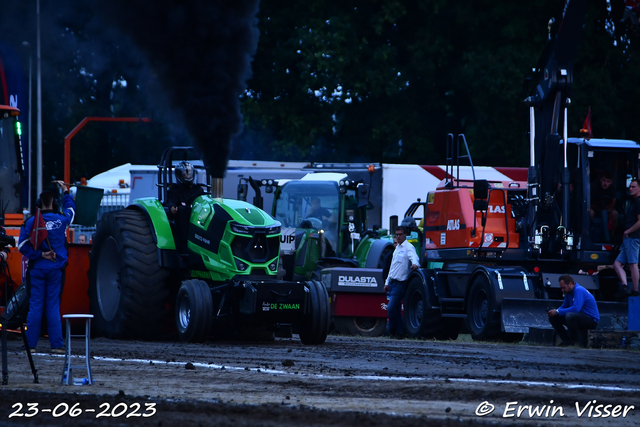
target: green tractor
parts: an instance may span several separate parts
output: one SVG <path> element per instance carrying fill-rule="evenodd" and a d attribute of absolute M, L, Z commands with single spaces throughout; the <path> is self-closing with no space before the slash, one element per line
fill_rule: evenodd
<path fill-rule="evenodd" d="M 262 208 L 261 188 L 274 193 L 272 216 L 282 224 L 283 239 L 281 258 L 286 280 L 302 280 L 319 279 L 318 270 L 327 266 L 339 266 L 359 268 L 382 268 L 382 263 L 387 253 L 393 249 L 391 240 L 380 238 L 387 235 L 387 229 L 367 229 L 367 209 L 371 207 L 369 201 L 370 186 L 361 181 L 350 180 L 346 173 L 311 173 L 299 179 L 273 180 L 264 180 L 242 179 L 239 188 L 239 199 L 246 199 L 247 190 L 243 186 L 251 185 L 257 193 L 253 204 Z"/>
<path fill-rule="evenodd" d="M 115 338 L 159 339 L 176 333 L 183 342 L 203 342 L 211 336 L 224 337 L 241 334 L 271 338 L 277 332 L 285 336 L 295 327 L 303 344 L 322 344 L 329 332 L 330 316 L 328 294 L 321 282 L 316 280 L 296 281 L 278 280 L 281 224 L 263 211 L 245 202 L 215 197 L 208 193 L 212 183 L 205 167 L 194 164 L 198 173 L 206 175 L 205 193 L 188 201 L 191 211 L 186 226 L 170 221 L 166 206 L 168 188 L 173 184 L 174 157 L 180 153 L 185 160 L 194 150 L 189 147 L 173 147 L 166 150 L 158 167 L 158 198 L 138 198 L 125 209 L 106 214 L 98 223 L 91 253 L 89 276 L 89 296 L 95 334 Z"/>

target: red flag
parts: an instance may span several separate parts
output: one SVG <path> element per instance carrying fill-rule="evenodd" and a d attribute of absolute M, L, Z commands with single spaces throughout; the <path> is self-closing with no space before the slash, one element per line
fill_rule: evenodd
<path fill-rule="evenodd" d="M 45 222 L 41 213 L 40 209 L 37 208 L 34 217 L 34 219 L 30 233 L 30 241 L 33 247 L 36 251 L 40 245 L 47 239 L 48 233 Z"/>
<path fill-rule="evenodd" d="M 588 113 L 584 123 L 583 127 L 580 131 L 580 133 L 584 138 L 588 140 L 592 138 L 593 136 L 591 126 L 591 111 L 590 106 L 588 112 Z"/>

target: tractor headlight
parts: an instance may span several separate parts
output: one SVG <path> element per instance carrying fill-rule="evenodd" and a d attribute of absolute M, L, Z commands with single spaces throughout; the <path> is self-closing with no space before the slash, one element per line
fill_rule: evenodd
<path fill-rule="evenodd" d="M 252 227 L 251 227 L 233 222 L 230 224 L 230 228 L 232 232 L 240 234 L 245 234 L 250 235 L 252 230 Z"/>
<path fill-rule="evenodd" d="M 238 270 L 241 271 L 245 271 L 247 268 L 247 264 L 241 261 L 236 259 L 235 262 Z"/>
<path fill-rule="evenodd" d="M 281 226 L 279 225 L 273 225 L 275 226 L 268 227 L 266 231 L 267 235 L 272 235 L 281 233 Z"/>
<path fill-rule="evenodd" d="M 274 271 L 276 271 L 277 267 L 277 262 L 273 261 L 275 262 L 270 263 L 268 266 L 269 270 L 273 272 Z"/>

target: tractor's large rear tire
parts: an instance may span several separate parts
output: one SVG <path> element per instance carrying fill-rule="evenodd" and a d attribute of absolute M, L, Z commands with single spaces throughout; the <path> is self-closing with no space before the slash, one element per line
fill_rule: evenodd
<path fill-rule="evenodd" d="M 213 306 L 210 288 L 206 282 L 195 279 L 183 281 L 178 292 L 175 309 L 176 324 L 180 340 L 184 342 L 204 342 L 209 336 L 211 329 L 213 313 Z"/>
<path fill-rule="evenodd" d="M 340 316 L 336 316 L 334 319 L 335 328 L 338 333 L 346 335 L 351 335 L 373 337 L 381 336 L 384 332 L 386 328 L 386 318 L 372 317 Z"/>
<path fill-rule="evenodd" d="M 451 318 L 442 318 L 439 310 L 431 309 L 432 305 L 429 299 L 429 293 L 422 281 L 419 277 L 415 277 L 409 282 L 404 299 L 404 313 L 405 331 L 408 336 L 412 338 L 437 339 L 440 340 L 453 340 L 457 339 L 460 329 L 461 323 L 459 319 Z"/>
<path fill-rule="evenodd" d="M 309 288 L 310 300 L 310 306 L 305 321 L 298 325 L 298 332 L 302 343 L 309 345 L 316 345 L 324 343 L 329 332 L 330 322 L 330 303 L 327 291 L 322 282 L 314 280 L 306 282 Z"/>
<path fill-rule="evenodd" d="M 156 245 L 153 238 L 151 228 L 144 213 L 136 210 L 121 210 L 107 213 L 98 224 L 90 256 L 89 283 L 89 294 L 91 313 L 95 316 L 92 323 L 94 334 L 111 338 L 133 338 L 147 340 L 160 339 L 165 335 L 170 313 L 169 291 L 167 281 L 169 274 L 167 270 L 159 266 Z"/>

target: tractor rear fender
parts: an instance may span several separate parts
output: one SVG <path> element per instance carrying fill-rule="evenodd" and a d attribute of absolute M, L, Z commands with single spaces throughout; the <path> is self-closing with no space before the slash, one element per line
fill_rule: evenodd
<path fill-rule="evenodd" d="M 356 246 L 354 254 L 353 254 L 355 258 L 359 260 L 360 267 L 365 269 L 365 263 L 368 255 L 374 242 L 380 239 L 377 237 L 373 237 L 369 232 L 365 232 L 361 234 L 361 238 L 359 242 Z"/>
<path fill-rule="evenodd" d="M 426 292 L 428 292 L 429 301 L 431 305 L 431 308 L 438 309 L 440 308 L 440 304 L 438 295 L 437 290 L 438 289 L 437 282 L 438 278 L 434 269 L 417 269 L 412 275 L 419 275 L 425 285 Z"/>
<path fill-rule="evenodd" d="M 366 255 L 366 262 L 363 268 L 380 268 L 379 263 L 384 252 L 386 248 L 393 248 L 393 243 L 388 240 L 382 240 L 378 239 L 378 240 L 373 241 L 368 252 Z"/>
<path fill-rule="evenodd" d="M 469 277 L 466 291 L 464 307 L 466 311 L 469 300 L 469 293 L 476 279 L 482 276 L 486 277 L 489 283 L 490 298 L 497 303 L 494 306 L 496 311 L 500 309 L 502 300 L 506 298 L 514 298 L 535 299 L 535 290 L 540 279 L 538 273 L 528 273 L 523 268 L 517 267 L 504 268 L 496 269 L 484 266 L 478 266 Z"/>
<path fill-rule="evenodd" d="M 176 248 L 174 239 L 169 221 L 165 210 L 161 203 L 154 197 L 136 199 L 132 204 L 127 207 L 127 209 L 136 209 L 145 213 L 151 227 L 154 240 L 159 250 L 175 250 Z"/>

